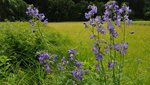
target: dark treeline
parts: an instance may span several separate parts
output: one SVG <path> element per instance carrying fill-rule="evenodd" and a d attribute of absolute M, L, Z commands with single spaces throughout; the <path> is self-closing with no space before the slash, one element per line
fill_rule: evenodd
<path fill-rule="evenodd" d="M 49 20 L 50 21 L 81 21 L 85 20 L 84 15 L 84 14 L 87 10 L 87 6 L 90 4 L 94 4 L 99 7 L 98 8 L 99 12 L 97 13 L 100 15 L 102 15 L 104 10 L 104 5 L 108 0 L 0 0 L 0 21 L 5 21 L 3 20 L 7 19 L 11 21 L 20 20 L 26 20 L 28 19 L 25 13 L 26 9 L 29 4 L 32 4 L 40 10 L 40 12 L 44 13 Z M 125 4 L 129 5 L 132 10 L 131 18 L 135 20 L 150 20 L 150 0 L 116 0 L 121 7 L 122 3 L 127 3 Z"/>

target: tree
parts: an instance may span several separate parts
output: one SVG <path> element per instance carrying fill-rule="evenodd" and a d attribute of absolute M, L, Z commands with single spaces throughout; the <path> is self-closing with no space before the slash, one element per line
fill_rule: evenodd
<path fill-rule="evenodd" d="M 17 20 L 24 20 L 26 17 L 25 10 L 26 12 L 27 4 L 22 0 L 0 0 L 0 11 L 1 9 L 0 14 L 0 21 L 5 21 L 3 20 L 8 19 L 12 21 Z"/>

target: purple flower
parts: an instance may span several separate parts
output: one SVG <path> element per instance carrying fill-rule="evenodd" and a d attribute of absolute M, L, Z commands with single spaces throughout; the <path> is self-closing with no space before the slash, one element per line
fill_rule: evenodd
<path fill-rule="evenodd" d="M 106 10 L 104 13 L 103 17 L 102 15 L 103 20 L 109 22 L 110 20 L 109 15 L 110 15 L 109 11 Z"/>
<path fill-rule="evenodd" d="M 93 5 L 88 5 L 88 9 L 91 9 L 91 6 Z"/>
<path fill-rule="evenodd" d="M 109 47 L 109 46 L 106 46 L 106 52 L 108 55 Z"/>
<path fill-rule="evenodd" d="M 75 54 L 75 49 L 74 48 L 70 48 L 72 49 L 68 50 L 68 54 Z"/>
<path fill-rule="evenodd" d="M 92 39 L 96 37 L 96 35 L 95 34 L 91 34 L 90 37 L 90 39 Z"/>
<path fill-rule="evenodd" d="M 128 42 L 125 42 L 123 46 L 124 49 L 126 50 L 128 47 Z"/>
<path fill-rule="evenodd" d="M 110 34 L 115 38 L 119 35 L 118 34 L 114 28 L 114 27 L 110 21 L 107 26 L 108 29 Z"/>
<path fill-rule="evenodd" d="M 90 6 L 91 11 L 89 12 L 92 14 L 96 14 L 97 12 L 97 6 L 93 5 L 94 6 Z"/>
<path fill-rule="evenodd" d="M 95 23 L 91 23 L 92 27 L 95 27 L 97 25 Z"/>
<path fill-rule="evenodd" d="M 44 52 L 44 53 L 37 55 L 39 56 L 39 60 L 41 64 L 42 64 L 46 62 L 46 60 L 50 58 L 50 55 L 48 53 Z"/>
<path fill-rule="evenodd" d="M 74 60 L 73 56 L 69 56 L 68 59 L 70 60 Z"/>
<path fill-rule="evenodd" d="M 56 64 L 57 55 L 55 54 L 53 58 L 53 60 Z"/>
<path fill-rule="evenodd" d="M 102 54 L 98 54 L 97 56 L 96 54 L 96 60 L 99 61 L 102 59 Z"/>
<path fill-rule="evenodd" d="M 48 64 L 46 64 L 45 68 L 47 73 L 51 72 L 50 71 L 50 68 Z"/>
<path fill-rule="evenodd" d="M 100 67 L 99 64 L 96 64 L 95 66 L 97 71 L 100 71 Z"/>
<path fill-rule="evenodd" d="M 108 68 L 113 68 L 115 66 L 116 62 L 108 62 Z"/>
<path fill-rule="evenodd" d="M 62 64 L 65 65 L 69 62 L 65 61 L 65 57 L 63 56 L 61 60 Z"/>
<path fill-rule="evenodd" d="M 121 53 L 122 54 L 126 54 L 126 50 L 128 49 L 128 42 L 125 42 L 123 45 L 123 49 Z"/>
<path fill-rule="evenodd" d="M 90 20 L 88 22 L 91 26 L 93 22 L 94 24 L 95 19 L 93 18 L 90 18 Z"/>
<path fill-rule="evenodd" d="M 101 26 L 97 26 L 97 31 L 100 32 L 102 33 L 100 34 L 105 34 L 106 32 L 106 30 Z"/>
<path fill-rule="evenodd" d="M 96 16 L 95 20 L 98 24 L 99 23 L 101 19 L 100 20 L 100 16 Z"/>
<path fill-rule="evenodd" d="M 94 5 L 89 5 L 88 8 L 89 9 L 91 10 L 87 13 L 85 13 L 85 18 L 88 19 L 92 17 L 93 15 L 97 13 L 97 7 Z"/>
<path fill-rule="evenodd" d="M 122 8 L 121 8 L 125 14 L 127 14 L 131 13 L 131 8 L 130 10 L 129 6 L 122 6 Z"/>
<path fill-rule="evenodd" d="M 34 7 L 31 5 L 29 5 L 26 12 L 27 15 L 37 17 L 37 16 L 39 13 L 38 9 Z"/>
<path fill-rule="evenodd" d="M 39 20 L 43 20 L 45 17 L 45 16 L 42 12 L 41 14 L 37 14 L 39 15 L 37 16 Z"/>
<path fill-rule="evenodd" d="M 115 50 L 121 53 L 122 54 L 126 54 L 126 51 L 128 47 L 128 43 L 126 42 L 122 44 L 115 44 L 114 46 L 114 50 Z"/>
<path fill-rule="evenodd" d="M 119 27 L 120 27 L 120 23 L 121 19 L 119 17 L 116 21 L 115 19 L 115 24 Z"/>
<path fill-rule="evenodd" d="M 130 25 L 132 21 L 132 20 L 127 19 L 126 22 L 127 25 Z"/>
<path fill-rule="evenodd" d="M 80 81 L 82 80 L 82 70 L 80 68 L 79 70 L 75 70 L 70 73 L 74 76 L 73 77 Z"/>
<path fill-rule="evenodd" d="M 48 24 L 48 19 L 45 19 L 43 23 L 46 24 Z"/>
<path fill-rule="evenodd" d="M 74 62 L 76 66 L 77 67 L 81 69 L 82 67 L 82 62 L 80 62 L 76 60 L 74 61 L 76 62 Z"/>
<path fill-rule="evenodd" d="M 92 48 L 92 52 L 93 51 L 95 55 L 97 55 L 99 50 L 98 46 L 95 44 L 94 45 Z"/>
<path fill-rule="evenodd" d="M 107 21 L 108 22 L 112 20 L 111 18 L 113 18 L 119 15 L 117 15 L 119 12 L 119 6 L 115 4 L 117 3 L 115 1 L 111 1 L 105 4 L 105 11 L 103 16 L 103 20 Z M 112 16 L 113 13 L 115 16 Z M 117 21 L 117 23 L 118 23 L 118 22 Z"/>
<path fill-rule="evenodd" d="M 45 19 L 45 15 L 43 13 L 39 13 L 39 10 L 31 5 L 28 6 L 26 13 L 28 15 L 32 17 L 33 17 L 41 21 L 43 21 L 44 24 L 47 24 L 48 23 L 48 19 Z M 44 19 L 45 19 L 45 20 Z M 32 24 L 32 23 L 31 24 Z"/>
<path fill-rule="evenodd" d="M 90 13 L 85 13 L 85 18 L 88 19 L 92 16 L 91 15 Z"/>
<path fill-rule="evenodd" d="M 114 50 L 119 51 L 123 50 L 122 49 L 122 44 L 115 44 L 114 46 Z"/>

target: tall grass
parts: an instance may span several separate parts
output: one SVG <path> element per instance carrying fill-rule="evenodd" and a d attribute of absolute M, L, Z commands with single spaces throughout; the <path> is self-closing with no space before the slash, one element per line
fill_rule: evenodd
<path fill-rule="evenodd" d="M 32 51 L 31 46 L 35 46 L 33 34 L 31 31 L 29 24 L 25 22 L 1 22 L 0 25 L 0 42 L 0 62 L 4 62 L 4 59 L 9 59 L 0 67 L 2 70 L 4 66 L 10 65 L 8 70 L 4 71 L 0 70 L 0 85 L 28 85 L 32 84 L 37 85 L 37 84 L 50 85 L 64 85 L 64 84 L 68 85 L 72 84 L 73 80 L 71 79 L 71 75 L 64 75 L 64 73 L 59 71 L 55 70 L 51 73 L 49 75 L 45 75 L 45 74 L 38 63 L 35 64 L 35 63 L 31 62 L 31 64 L 25 63 L 24 64 L 27 68 L 21 67 L 21 62 L 25 62 L 24 59 L 22 60 L 23 55 L 17 52 L 21 52 L 20 49 L 17 51 L 12 50 L 14 43 L 19 42 L 20 43 L 15 46 L 20 46 L 24 48 L 29 49 Z M 99 78 L 98 74 L 94 73 L 95 69 L 94 65 L 96 61 L 95 60 L 94 55 L 92 52 L 92 43 L 93 41 L 89 39 L 89 35 L 90 33 L 87 28 L 86 30 L 84 27 L 82 23 L 83 22 L 61 22 L 59 23 L 49 23 L 46 28 L 42 28 L 44 29 L 45 37 L 46 41 L 49 42 L 49 47 L 48 51 L 52 54 L 57 53 L 55 54 L 59 54 L 59 58 L 60 57 L 64 55 L 67 55 L 66 51 L 70 48 L 74 48 L 78 51 L 78 55 L 77 57 L 80 61 L 84 62 L 83 66 L 84 68 L 88 68 L 91 70 L 87 76 L 86 74 L 82 82 L 83 83 L 89 85 L 94 84 L 96 85 L 100 83 L 96 80 Z M 149 85 L 150 73 L 149 74 L 150 68 L 150 48 L 150 44 L 149 46 L 150 40 L 150 31 L 149 27 L 150 23 L 149 21 L 135 21 L 132 26 L 127 26 L 126 31 L 127 29 L 127 40 L 129 44 L 129 46 L 125 60 L 125 65 L 123 71 L 124 75 L 121 80 L 121 84 L 124 85 Z M 26 53 L 27 56 L 35 58 L 35 62 L 36 62 L 36 60 L 35 53 L 31 54 L 30 51 Z M 12 37 L 8 38 L 10 36 L 15 36 L 15 42 L 11 42 L 13 41 Z M 21 60 L 16 60 L 16 56 L 21 59 Z M 130 34 L 131 31 L 134 31 L 134 34 Z M 24 45 L 32 45 L 30 46 L 24 47 Z M 14 52 L 14 54 L 9 55 L 11 54 L 9 53 Z M 22 52 L 24 52 L 23 48 Z M 29 33 L 26 35 L 24 34 Z M 6 53 L 8 52 L 9 54 Z M 6 73 L 1 73 L 4 72 Z M 1 75 L 4 74 L 6 75 Z"/>

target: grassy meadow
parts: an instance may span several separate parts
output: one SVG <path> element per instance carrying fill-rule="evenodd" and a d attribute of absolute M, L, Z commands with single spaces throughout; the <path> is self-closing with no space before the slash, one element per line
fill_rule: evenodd
<path fill-rule="evenodd" d="M 40 69 L 35 65 L 31 64 L 27 62 L 26 63 L 27 68 L 22 68 L 18 66 L 23 66 L 18 62 L 28 59 L 32 56 L 36 54 L 32 53 L 38 51 L 34 49 L 38 46 L 38 42 L 36 45 L 36 41 L 34 37 L 33 38 L 34 34 L 30 32 L 31 30 L 31 26 L 26 22 L 0 22 L 0 32 L 1 30 L 0 37 L 0 54 L 3 55 L 3 54 L 10 58 L 15 60 L 16 62 L 11 61 L 7 63 L 7 58 L 6 60 L 7 64 L 3 65 L 13 64 L 13 66 L 8 66 L 5 71 L 5 69 L 0 71 L 0 77 L 2 77 L 0 80 L 0 85 L 36 85 L 39 80 L 37 79 L 41 79 L 43 85 L 64 85 L 64 82 L 66 83 L 65 85 L 70 85 L 70 83 L 67 83 L 65 79 L 67 79 L 67 78 L 63 76 L 59 76 L 62 74 L 57 74 L 57 72 L 53 72 L 49 74 L 43 79 L 42 80 L 41 74 L 42 76 L 45 74 L 40 73 Z M 61 56 L 63 55 L 67 55 L 67 51 L 71 48 L 75 48 L 77 50 L 78 54 L 77 58 L 84 63 L 83 66 L 84 67 L 89 69 L 94 72 L 95 67 L 95 65 L 94 67 L 96 61 L 94 55 L 92 51 L 92 48 L 94 40 L 90 39 L 89 37 L 91 33 L 88 28 L 84 28 L 83 22 L 51 22 L 46 26 L 42 28 L 45 34 L 46 39 L 50 44 L 47 46 L 40 45 L 48 49 L 46 50 L 52 54 L 56 53 L 56 54 Z M 126 26 L 126 40 L 129 44 L 126 56 L 125 57 L 124 70 L 123 68 L 122 80 L 121 85 L 150 85 L 150 31 L 150 21 L 133 21 L 133 22 L 130 26 Z M 98 81 L 95 80 L 93 76 L 88 77 L 86 76 L 88 79 L 82 82 L 91 82 L 89 83 L 85 83 L 85 85 L 98 85 Z M 108 41 L 108 36 L 106 35 L 99 36 L 107 41 L 106 42 Z M 122 32 L 122 27 L 120 28 L 116 28 L 118 32 Z M 105 59 L 109 56 L 106 55 L 103 61 L 106 62 Z M 28 53 L 33 55 L 27 55 L 22 53 Z M 121 40 L 122 36 L 120 33 L 119 37 Z M 120 42 L 117 38 L 115 42 Z M 18 49 L 18 51 L 14 50 L 14 47 Z M 27 56 L 29 58 L 23 58 L 23 59 L 20 57 L 25 57 Z M 15 56 L 16 54 L 18 60 L 16 60 Z M 129 33 L 134 31 L 134 34 Z M 15 46 L 12 44 L 17 43 Z M 15 47 L 19 45 L 21 47 Z M 106 63 L 104 67 L 107 67 Z M 95 73 L 91 73 L 92 76 Z M 7 70 L 9 68 L 12 70 Z M 57 82 L 57 81 L 61 81 L 62 82 Z M 1 58 L 1 62 L 3 62 L 2 60 Z M 11 40 L 16 39 L 13 41 Z M 23 50 L 26 49 L 28 50 Z M 14 67 L 16 68 L 11 68 Z M 87 80 L 89 79 L 90 81 Z M 91 83 L 94 82 L 96 83 Z"/>
<path fill-rule="evenodd" d="M 131 85 L 131 84 L 136 85 L 146 85 L 150 84 L 149 80 L 150 78 L 150 57 L 150 22 L 148 21 L 135 21 L 131 24 L 133 25 L 127 26 L 126 36 L 127 34 L 126 40 L 129 44 L 129 49 L 127 50 L 127 54 L 125 58 L 125 63 L 124 72 L 127 78 L 125 82 L 122 84 L 128 84 L 128 83 Z M 77 49 L 79 53 L 79 58 L 81 61 L 85 61 L 89 63 L 90 64 L 94 63 L 95 57 L 94 59 L 94 55 L 92 52 L 91 48 L 93 44 L 91 43 L 94 42 L 90 39 L 89 38 L 90 32 L 87 27 L 86 29 L 85 29 L 82 22 L 62 22 L 58 23 L 49 23 L 48 26 L 58 32 L 63 33 L 69 36 L 75 44 L 72 46 L 70 47 L 74 48 L 73 47 Z M 132 31 L 136 32 L 134 34 L 130 34 L 131 30 Z M 121 29 L 121 28 L 117 28 L 119 32 Z"/>

